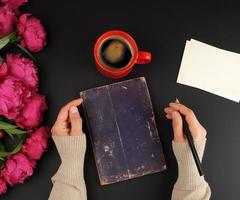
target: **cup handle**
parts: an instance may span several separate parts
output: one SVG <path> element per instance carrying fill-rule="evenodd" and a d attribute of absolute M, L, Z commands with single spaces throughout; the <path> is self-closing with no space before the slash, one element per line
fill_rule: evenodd
<path fill-rule="evenodd" d="M 139 64 L 146 64 L 150 62 L 151 61 L 151 57 L 152 57 L 150 52 L 144 51 L 139 51 L 138 53 L 138 57 L 136 63 Z"/>

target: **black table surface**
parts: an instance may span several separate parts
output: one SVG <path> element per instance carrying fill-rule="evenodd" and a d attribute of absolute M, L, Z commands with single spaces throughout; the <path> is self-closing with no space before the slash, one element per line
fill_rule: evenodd
<path fill-rule="evenodd" d="M 152 62 L 147 65 L 136 65 L 134 70 L 120 81 L 141 76 L 145 76 L 147 80 L 155 112 L 160 135 L 164 148 L 168 169 L 160 173 L 106 186 L 100 186 L 96 168 L 86 126 L 84 127 L 88 140 L 85 164 L 85 176 L 89 200 L 129 200 L 133 199 L 144 200 L 170 200 L 172 189 L 177 177 L 177 165 L 171 148 L 172 134 L 171 123 L 166 119 L 163 109 L 176 95 L 183 102 L 194 110 L 199 119 L 208 131 L 208 137 L 203 164 L 205 175 L 211 187 L 213 200 L 234 200 L 239 199 L 240 193 L 239 187 L 240 171 L 240 106 L 236 103 L 203 91 L 186 86 L 175 84 L 186 40 L 193 38 L 218 47 L 240 53 L 240 3 L 232 1 L 217 1 L 201 2 L 146 0 L 96 1 L 87 1 L 71 0 L 67 1 L 47 0 L 31 1 L 20 10 L 30 12 L 41 19 L 48 33 L 48 45 L 42 52 L 37 55 L 39 61 L 38 68 L 41 79 L 40 86 L 40 91 L 47 96 L 48 110 L 45 115 L 45 124 L 51 126 L 54 122 L 60 107 L 70 100 L 79 96 L 79 91 L 90 88 L 119 81 L 105 78 L 96 70 L 93 58 L 93 45 L 99 35 L 108 30 L 119 29 L 129 32 L 137 41 L 140 50 L 149 50 L 152 54 Z M 59 156 L 51 139 L 49 148 L 37 165 L 34 175 L 23 184 L 9 189 L 7 194 L 0 197 L 1 200 L 47 200 L 52 187 L 51 178 L 55 173 L 60 163 Z"/>

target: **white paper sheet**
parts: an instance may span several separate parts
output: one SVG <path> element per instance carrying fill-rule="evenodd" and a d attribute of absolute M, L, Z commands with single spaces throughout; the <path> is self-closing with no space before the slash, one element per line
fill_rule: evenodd
<path fill-rule="evenodd" d="M 198 88 L 212 93 L 229 99 L 239 103 L 240 97 L 240 54 L 235 53 L 214 47 L 192 39 L 191 40 L 186 42 L 186 43 L 182 60 L 177 80 L 177 82 L 182 84 Z"/>

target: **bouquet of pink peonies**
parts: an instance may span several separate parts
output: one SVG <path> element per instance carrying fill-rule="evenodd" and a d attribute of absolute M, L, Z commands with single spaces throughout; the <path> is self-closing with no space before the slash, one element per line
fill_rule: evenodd
<path fill-rule="evenodd" d="M 0 195 L 7 191 L 7 185 L 13 186 L 20 183 L 23 183 L 26 178 L 32 175 L 37 161 L 46 149 L 48 144 L 49 131 L 49 127 L 40 127 L 43 118 L 43 114 L 47 107 L 44 96 L 38 93 L 38 87 L 39 79 L 37 75 L 37 70 L 35 64 L 35 59 L 30 52 L 37 52 L 43 49 L 46 44 L 46 33 L 39 19 L 33 17 L 29 14 L 21 14 L 18 8 L 28 0 L 0 0 Z M 15 54 L 9 53 L 5 53 L 13 44 L 29 57 L 28 58 L 19 53 Z"/>

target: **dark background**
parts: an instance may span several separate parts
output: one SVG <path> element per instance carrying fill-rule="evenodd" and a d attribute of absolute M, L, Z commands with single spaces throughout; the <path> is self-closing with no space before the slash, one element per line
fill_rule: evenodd
<path fill-rule="evenodd" d="M 163 144 L 168 167 L 166 171 L 136 179 L 107 186 L 100 186 L 91 147 L 88 139 L 88 145 L 85 164 L 85 175 L 89 200 L 129 200 L 133 199 L 144 200 L 170 200 L 173 185 L 177 177 L 177 165 L 171 149 L 172 131 L 171 124 L 165 117 L 163 110 L 176 95 L 187 105 L 193 109 L 202 123 L 208 131 L 208 139 L 203 164 L 205 175 L 211 187 L 213 200 L 234 200 L 239 199 L 240 162 L 239 158 L 240 150 L 240 108 L 239 104 L 197 89 L 176 84 L 176 80 L 186 39 L 193 38 L 215 46 L 240 53 L 240 3 L 232 1 L 211 1 L 204 3 L 182 1 L 138 0 L 127 0 L 106 2 L 102 1 L 90 1 L 70 0 L 66 1 L 52 0 L 29 0 L 31 1 L 20 10 L 30 12 L 41 19 L 48 33 L 48 45 L 42 52 L 37 55 L 39 63 L 38 68 L 41 79 L 40 86 L 40 91 L 47 96 L 48 108 L 45 117 L 45 123 L 52 126 L 59 110 L 62 105 L 79 95 L 79 91 L 93 87 L 116 82 L 100 75 L 95 67 L 92 53 L 94 43 L 98 36 L 109 29 L 120 29 L 129 32 L 136 40 L 140 49 L 151 51 L 153 59 L 150 64 L 143 66 L 136 66 L 132 73 L 121 80 L 142 76 L 146 77 L 153 103 L 160 134 Z M 23 184 L 8 190 L 7 194 L 0 198 L 2 200 L 47 200 L 52 186 L 50 179 L 58 168 L 60 161 L 54 144 L 51 140 L 48 150 L 39 162 L 34 175 Z M 86 136 L 88 134 L 85 126 Z"/>

